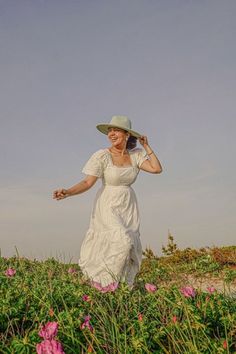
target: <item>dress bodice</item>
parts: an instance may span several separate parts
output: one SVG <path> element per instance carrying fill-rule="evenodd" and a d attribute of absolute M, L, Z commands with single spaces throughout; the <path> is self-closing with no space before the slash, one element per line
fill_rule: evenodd
<path fill-rule="evenodd" d="M 107 151 L 108 156 L 108 160 L 106 168 L 104 170 L 102 181 L 104 185 L 117 186 L 128 186 L 134 183 L 136 179 L 139 172 L 139 171 L 138 167 L 134 165 L 133 159 L 130 154 L 132 165 L 126 166 L 118 166 L 114 165 L 112 159 L 111 155 L 109 151 Z"/>
<path fill-rule="evenodd" d="M 148 158 L 144 150 L 136 148 L 130 151 L 130 159 L 132 164 L 128 166 L 117 166 L 113 164 L 111 153 L 108 149 L 103 149 L 99 150 L 92 155 L 83 168 L 82 172 L 88 175 L 98 176 L 96 177 L 102 178 L 103 185 L 118 186 L 128 186 L 134 183 L 136 179 L 140 169 L 141 164 Z"/>

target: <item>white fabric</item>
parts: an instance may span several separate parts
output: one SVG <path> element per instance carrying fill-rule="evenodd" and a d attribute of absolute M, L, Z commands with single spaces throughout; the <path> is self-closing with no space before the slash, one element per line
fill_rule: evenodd
<path fill-rule="evenodd" d="M 132 166 L 120 167 L 113 165 L 111 154 L 108 149 L 102 149 L 93 154 L 84 167 L 82 171 L 87 175 L 92 175 L 102 178 L 102 187 L 99 189 L 95 199 L 90 221 L 90 225 L 81 247 L 79 264 L 84 274 L 94 281 L 99 283 L 103 286 L 107 286 L 115 281 L 125 281 L 131 286 L 140 267 L 142 256 L 142 249 L 139 231 L 139 212 L 135 193 L 131 186 L 135 181 L 141 165 L 148 157 L 142 149 L 133 149 L 130 154 Z"/>

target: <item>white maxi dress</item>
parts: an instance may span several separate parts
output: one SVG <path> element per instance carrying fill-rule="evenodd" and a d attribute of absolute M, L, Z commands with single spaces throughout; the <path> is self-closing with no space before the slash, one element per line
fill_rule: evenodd
<path fill-rule="evenodd" d="M 94 153 L 87 162 L 83 168 L 82 172 L 88 175 L 96 176 L 102 179 L 102 186 L 98 191 L 95 200 L 92 211 L 89 228 L 82 243 L 80 253 L 79 265 L 84 275 L 97 284 L 102 287 L 106 287 L 115 282 L 125 281 L 132 287 L 136 275 L 140 268 L 142 256 L 142 248 L 140 238 L 139 227 L 140 223 L 139 216 L 139 212 L 135 193 L 131 186 L 136 180 L 141 165 L 148 157 L 144 150 L 136 148 L 129 151 L 132 165 L 123 167 L 113 165 L 112 157 L 108 149 L 102 149 Z"/>

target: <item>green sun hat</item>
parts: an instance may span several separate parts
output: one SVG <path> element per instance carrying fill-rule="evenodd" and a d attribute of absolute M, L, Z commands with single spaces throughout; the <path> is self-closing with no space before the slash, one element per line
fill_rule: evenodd
<path fill-rule="evenodd" d="M 99 124 L 95 127 L 102 133 L 107 135 L 108 133 L 108 129 L 111 127 L 119 128 L 124 130 L 130 133 L 130 135 L 135 137 L 137 138 L 141 137 L 141 134 L 133 130 L 132 129 L 132 125 L 130 120 L 127 116 L 121 115 L 114 115 L 111 120 L 110 123 Z"/>

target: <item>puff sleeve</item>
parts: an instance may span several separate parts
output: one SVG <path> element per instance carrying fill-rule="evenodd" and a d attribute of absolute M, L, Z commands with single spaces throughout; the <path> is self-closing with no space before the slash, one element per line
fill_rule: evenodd
<path fill-rule="evenodd" d="M 84 174 L 89 175 L 95 176 L 100 178 L 103 176 L 104 164 L 104 152 L 103 150 L 99 150 L 92 155 L 86 163 L 83 168 L 82 171 Z"/>
<path fill-rule="evenodd" d="M 135 152 L 135 157 L 136 163 L 138 168 L 140 168 L 143 162 L 148 159 L 148 156 L 145 150 L 141 149 L 137 149 Z"/>

